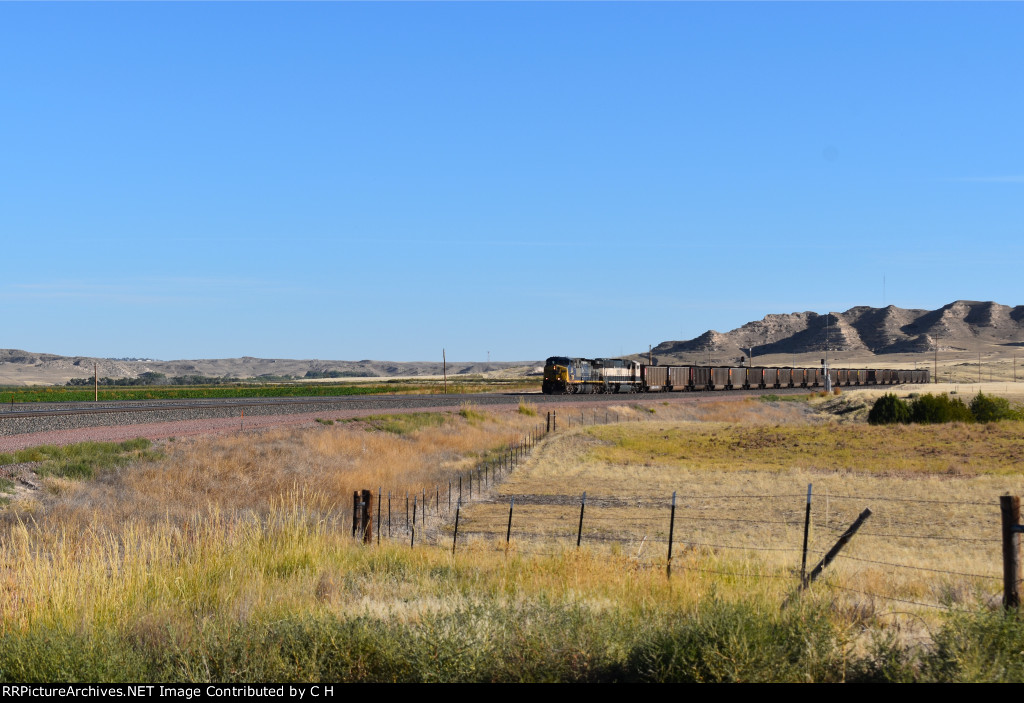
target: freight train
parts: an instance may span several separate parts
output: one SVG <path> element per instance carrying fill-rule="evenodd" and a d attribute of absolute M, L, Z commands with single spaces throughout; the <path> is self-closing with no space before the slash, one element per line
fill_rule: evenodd
<path fill-rule="evenodd" d="M 929 370 L 865 369 L 817 368 L 673 365 L 647 365 L 630 360 L 609 358 L 587 359 L 554 356 L 546 359 L 542 388 L 544 394 L 666 392 L 681 391 L 801 388 L 825 387 L 827 373 L 833 387 L 930 383 Z"/>

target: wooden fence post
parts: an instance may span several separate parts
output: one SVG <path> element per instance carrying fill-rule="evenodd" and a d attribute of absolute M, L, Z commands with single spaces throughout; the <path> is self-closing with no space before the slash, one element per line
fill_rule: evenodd
<path fill-rule="evenodd" d="M 801 589 L 806 589 L 834 559 L 839 552 L 849 541 L 859 529 L 866 520 L 873 514 L 871 510 L 866 508 L 843 534 L 836 543 L 823 558 L 814 568 L 801 585 Z"/>
<path fill-rule="evenodd" d="M 373 534 L 372 517 L 372 492 L 368 489 L 354 491 L 353 497 L 353 529 L 352 533 L 353 537 L 359 536 L 364 543 L 371 543 Z"/>
<path fill-rule="evenodd" d="M 357 490 L 353 492 L 352 530 L 352 538 L 356 537 L 359 527 L 360 505 L 360 491 Z"/>
<path fill-rule="evenodd" d="M 1020 523 L 1021 519 L 1020 496 L 1000 495 L 1000 503 L 1002 524 L 1003 577 L 1004 585 L 1003 605 L 1005 609 L 1017 609 L 1020 605 L 1019 587 L 1022 576 L 1020 553 L 1020 535 L 1024 528 Z"/>
<path fill-rule="evenodd" d="M 368 489 L 364 489 L 362 493 L 363 515 L 362 513 L 363 527 L 363 540 L 364 544 L 372 544 L 373 538 L 373 510 L 372 491 Z"/>

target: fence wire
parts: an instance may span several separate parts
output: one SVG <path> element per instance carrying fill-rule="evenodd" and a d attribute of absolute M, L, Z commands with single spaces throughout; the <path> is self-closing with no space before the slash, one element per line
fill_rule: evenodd
<path fill-rule="evenodd" d="M 816 564 L 835 538 L 847 532 L 854 513 L 850 508 L 834 509 L 835 517 L 822 519 L 819 504 L 848 501 L 918 506 L 924 511 L 932 506 L 995 508 L 997 501 L 946 500 L 838 493 L 813 494 L 813 506 L 819 508 L 810 521 L 807 552 L 799 545 L 804 529 L 807 492 L 700 494 L 676 493 L 672 496 L 648 493 L 608 496 L 587 493 L 585 505 L 581 495 L 521 495 L 493 492 L 528 458 L 534 445 L 545 433 L 542 427 L 536 435 L 511 444 L 497 460 L 492 457 L 455 477 L 448 486 L 439 485 L 418 507 L 427 511 L 416 516 L 415 547 L 432 546 L 456 550 L 478 544 L 488 544 L 512 557 L 559 557 L 573 553 L 577 545 L 629 545 L 637 568 L 658 568 L 735 578 L 788 580 L 798 583 L 801 577 L 795 568 L 788 574 L 710 568 L 691 563 L 687 550 L 803 554 L 807 564 Z M 874 513 L 872 523 L 890 528 L 881 532 L 863 528 L 855 534 L 854 545 L 866 538 L 918 541 L 956 545 L 1001 543 L 1001 539 L 953 534 L 921 534 L 915 530 L 929 523 L 928 514 L 917 520 Z M 882 566 L 889 569 L 999 582 L 1002 576 L 868 558 L 842 552 L 834 555 L 844 563 Z M 391 490 L 391 533 L 376 535 L 375 540 L 410 545 L 412 535 L 404 504 L 406 492 Z M 950 611 L 953 607 L 834 583 L 832 578 L 824 583 L 830 589 L 914 606 Z M 738 543 L 732 540 L 704 539 L 731 525 L 741 526 L 731 533 L 756 539 L 758 543 Z M 995 531 L 996 515 L 979 511 L 973 527 L 986 523 Z M 512 503 L 511 535 L 503 506 Z M 409 492 L 409 499 L 423 499 L 423 491 Z M 777 539 L 793 540 L 793 546 L 779 546 Z M 456 513 L 461 515 L 457 535 L 454 526 Z M 679 552 L 665 555 L 668 543 Z M 722 511 L 741 512 L 740 516 L 724 516 Z M 562 528 L 537 531 L 536 525 Z M 387 532 L 386 520 L 375 529 Z M 749 528 L 770 527 L 751 534 Z M 457 491 L 460 476 L 464 490 Z M 793 500 L 788 509 L 780 504 Z"/>

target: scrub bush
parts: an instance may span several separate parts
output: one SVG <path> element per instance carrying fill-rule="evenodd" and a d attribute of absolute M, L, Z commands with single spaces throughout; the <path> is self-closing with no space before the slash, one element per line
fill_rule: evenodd
<path fill-rule="evenodd" d="M 910 422 L 911 417 L 910 410 L 905 402 L 893 394 L 885 394 L 876 401 L 869 412 L 868 419 L 869 424 L 877 425 L 882 424 L 905 424 Z"/>

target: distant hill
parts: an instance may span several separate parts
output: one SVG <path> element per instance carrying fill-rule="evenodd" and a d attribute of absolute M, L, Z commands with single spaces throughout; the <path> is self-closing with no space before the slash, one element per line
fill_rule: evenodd
<path fill-rule="evenodd" d="M 936 310 L 906 309 L 890 306 L 883 308 L 858 306 L 841 313 L 796 312 L 789 314 L 772 314 L 725 333 L 710 330 L 693 339 L 682 341 L 665 341 L 653 348 L 652 353 L 662 364 L 696 359 L 696 355 L 711 353 L 718 357 L 744 355 L 752 344 L 755 356 L 778 354 L 799 354 L 824 351 L 826 347 L 826 325 L 828 350 L 877 354 L 896 354 L 933 351 L 937 345 L 939 351 L 966 351 L 984 345 L 1024 346 L 1024 306 L 1011 307 L 993 302 L 955 301 Z"/>
<path fill-rule="evenodd" d="M 147 372 L 161 373 L 169 377 L 188 376 L 255 378 L 262 376 L 280 377 L 291 376 L 296 378 L 334 376 L 341 380 L 358 377 L 395 377 L 440 376 L 443 370 L 441 362 L 412 362 L 304 360 L 245 357 L 240 358 L 161 361 L 146 359 L 118 359 L 77 356 L 72 357 L 3 348 L 0 352 L 0 385 L 63 384 L 73 378 L 92 378 L 96 364 L 100 378 L 136 378 Z M 466 362 L 448 361 L 447 375 L 522 375 L 536 372 L 536 366 L 544 362 Z"/>

